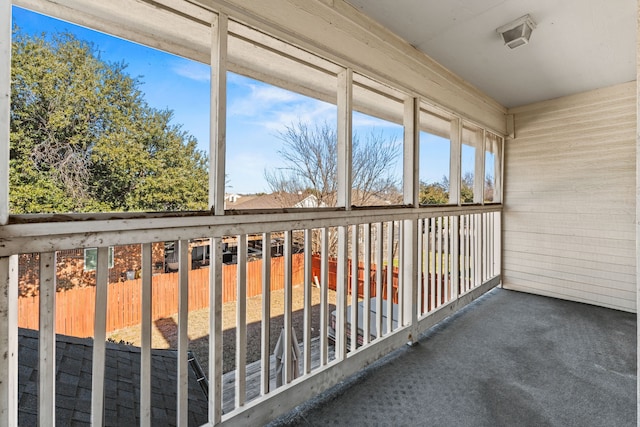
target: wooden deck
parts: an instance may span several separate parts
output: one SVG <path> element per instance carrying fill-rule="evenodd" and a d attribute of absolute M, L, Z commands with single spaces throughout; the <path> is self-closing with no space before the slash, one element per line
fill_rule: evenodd
<path fill-rule="evenodd" d="M 261 370 L 261 361 L 256 361 L 246 365 L 246 403 L 260 396 L 261 380 L 260 382 Z M 223 413 L 227 413 L 235 409 L 235 383 L 236 371 L 234 370 L 223 374 Z M 311 339 L 311 369 L 314 370 L 320 366 L 320 342 L 319 337 Z M 275 391 L 276 385 L 276 374 L 275 370 L 276 362 L 274 354 L 270 355 L 270 389 Z M 303 342 L 299 344 L 301 356 L 299 363 L 300 363 L 300 372 L 303 372 L 304 351 Z M 334 360 L 335 355 L 334 348 L 331 344 L 328 348 L 328 361 Z"/>

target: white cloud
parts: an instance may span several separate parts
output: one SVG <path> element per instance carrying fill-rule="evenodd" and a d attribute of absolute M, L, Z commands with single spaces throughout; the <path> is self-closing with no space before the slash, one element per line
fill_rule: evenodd
<path fill-rule="evenodd" d="M 210 81 L 211 74 L 209 66 L 197 62 L 186 60 L 178 60 L 172 68 L 173 72 L 179 75 L 188 79 L 193 80 L 200 82 L 206 82 Z"/>

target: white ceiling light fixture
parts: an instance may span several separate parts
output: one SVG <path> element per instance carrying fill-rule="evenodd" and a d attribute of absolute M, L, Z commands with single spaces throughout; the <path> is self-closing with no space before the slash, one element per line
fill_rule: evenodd
<path fill-rule="evenodd" d="M 529 43 L 530 36 L 536 25 L 535 23 L 528 14 L 515 20 L 496 29 L 496 30 L 501 36 L 505 44 L 512 49 Z"/>

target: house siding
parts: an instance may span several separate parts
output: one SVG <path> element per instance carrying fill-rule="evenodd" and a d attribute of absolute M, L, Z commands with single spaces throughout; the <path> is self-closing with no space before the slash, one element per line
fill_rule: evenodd
<path fill-rule="evenodd" d="M 517 108 L 508 112 L 514 115 L 515 137 L 507 140 L 505 150 L 505 188 L 503 232 L 503 283 L 506 288 L 636 312 L 635 206 L 636 172 L 635 132 L 636 128 L 636 88 L 634 82 Z"/>

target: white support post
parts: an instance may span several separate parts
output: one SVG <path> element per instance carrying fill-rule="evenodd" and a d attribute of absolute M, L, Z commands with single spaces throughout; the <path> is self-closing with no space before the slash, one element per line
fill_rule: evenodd
<path fill-rule="evenodd" d="M 208 412 L 209 424 L 216 425 L 221 422 L 222 412 L 222 376 L 223 372 L 222 357 L 222 350 L 223 346 L 222 335 L 222 238 L 216 237 L 211 239 L 211 253 L 209 280 L 209 310 L 210 315 L 209 324 L 210 333 L 209 352 L 209 397 Z"/>
<path fill-rule="evenodd" d="M 404 160 L 403 194 L 404 204 L 415 207 L 419 206 L 419 143 L 420 125 L 419 121 L 420 111 L 418 98 L 406 98 L 404 105 L 404 153 L 403 162 Z"/>
<path fill-rule="evenodd" d="M 236 409 L 244 405 L 246 400 L 246 366 L 247 344 L 247 324 L 246 320 L 247 296 L 247 289 L 246 285 L 247 273 L 247 234 L 242 234 L 237 236 L 237 272 L 236 293 L 237 297 L 236 306 L 236 363 L 235 386 L 235 405 Z"/>
<path fill-rule="evenodd" d="M 179 264 L 178 289 L 178 342 L 177 373 L 177 399 L 176 403 L 177 413 L 177 426 L 185 426 L 188 424 L 188 347 L 189 343 L 188 334 L 188 302 L 189 280 L 189 271 L 191 267 L 191 261 L 189 244 L 189 240 L 179 240 L 179 255 L 178 260 Z"/>
<path fill-rule="evenodd" d="M 56 282 L 56 256 L 54 252 L 40 254 L 40 270 L 39 333 L 39 410 L 38 414 L 39 425 L 55 425 L 55 373 L 56 345 L 55 314 Z"/>
<path fill-rule="evenodd" d="M 210 144 L 209 199 L 209 205 L 215 215 L 224 215 L 224 203 L 226 172 L 225 164 L 226 146 L 226 106 L 227 102 L 226 89 L 227 58 L 228 20 L 226 14 L 215 15 L 211 27 L 212 32 L 211 47 L 211 91 Z"/>
<path fill-rule="evenodd" d="M 99 427 L 104 424 L 104 386 L 106 351 L 106 327 L 108 292 L 108 269 L 109 247 L 98 247 L 97 252 L 96 279 L 95 317 L 94 326 L 94 335 L 92 369 L 92 396 L 91 425 Z"/>
<path fill-rule="evenodd" d="M 451 149 L 450 164 L 449 195 L 449 203 L 455 205 L 460 205 L 461 203 L 460 191 L 461 179 L 462 127 L 461 119 L 457 118 L 451 120 L 451 126 L 450 145 Z"/>
<path fill-rule="evenodd" d="M 0 2 L 0 64 L 6 64 L 0 67 L 0 226 L 7 224 L 9 216 L 9 165 L 10 143 L 10 122 L 11 64 L 12 19 L 12 2 L 8 0 Z"/>
<path fill-rule="evenodd" d="M 338 74 L 337 109 L 338 115 L 337 138 L 337 154 L 338 158 L 337 171 L 337 206 L 343 207 L 347 210 L 351 210 L 352 172 L 352 87 L 353 73 L 351 69 L 347 68 Z"/>
<path fill-rule="evenodd" d="M 262 246 L 262 311 L 261 334 L 261 394 L 266 395 L 270 390 L 270 331 L 271 309 L 271 232 L 263 233 Z"/>
<path fill-rule="evenodd" d="M 0 257 L 0 294 L 0 344 L 4 357 L 0 357 L 0 419 L 3 424 L 12 427 L 18 425 L 18 403 L 17 399 L 18 393 L 18 319 L 17 307 L 18 295 L 18 255 L 7 257 Z"/>
<path fill-rule="evenodd" d="M 151 356 L 152 334 L 152 278 L 153 274 L 152 247 L 151 243 L 146 243 L 141 246 L 142 258 L 142 287 L 141 310 L 141 334 L 140 403 L 140 423 L 141 427 L 151 427 Z"/>

